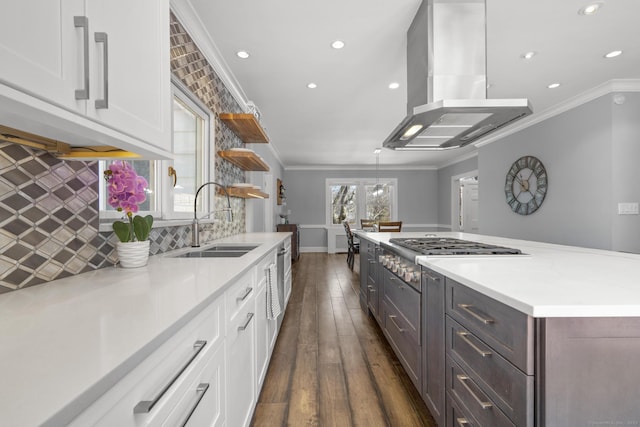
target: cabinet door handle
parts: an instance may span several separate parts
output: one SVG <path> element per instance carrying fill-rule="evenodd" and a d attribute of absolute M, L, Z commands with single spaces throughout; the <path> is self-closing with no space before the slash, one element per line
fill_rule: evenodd
<path fill-rule="evenodd" d="M 194 343 L 193 347 L 195 351 L 179 370 L 158 393 L 151 401 L 139 401 L 134 408 L 134 413 L 149 413 L 169 389 L 190 365 L 207 344 L 207 340 L 199 340 Z"/>
<path fill-rule="evenodd" d="M 250 295 L 253 290 L 253 288 L 251 287 L 247 287 L 244 294 L 241 297 L 237 297 L 237 301 L 243 301 Z"/>
<path fill-rule="evenodd" d="M 496 322 L 492 319 L 483 317 L 471 309 L 473 306 L 469 304 L 457 304 L 458 307 L 462 309 L 466 312 L 470 314 L 470 315 L 484 324 L 490 324 Z"/>
<path fill-rule="evenodd" d="M 395 326 L 398 330 L 399 332 L 404 333 L 404 329 L 399 326 L 395 320 L 395 318 L 398 316 L 393 315 L 389 315 L 389 317 L 391 321 Z"/>
<path fill-rule="evenodd" d="M 376 291 L 372 286 L 368 286 L 369 293 L 370 292 L 376 292 Z"/>
<path fill-rule="evenodd" d="M 246 329 L 254 316 L 254 313 L 248 313 L 247 315 L 247 319 L 244 325 L 238 327 L 238 331 L 242 331 L 246 330 Z"/>
<path fill-rule="evenodd" d="M 83 28 L 83 74 L 83 89 L 75 89 L 75 99 L 82 100 L 89 99 L 89 37 L 88 18 L 85 16 L 74 16 L 74 26 L 77 28 Z"/>
<path fill-rule="evenodd" d="M 96 43 L 103 43 L 103 99 L 96 99 L 95 104 L 96 109 L 108 109 L 108 37 L 107 33 L 101 32 L 96 32 L 94 36 Z"/>
<path fill-rule="evenodd" d="M 467 391 L 481 407 L 481 408 L 486 410 L 487 409 L 491 408 L 493 405 L 489 402 L 481 400 L 473 391 L 467 383 L 466 381 L 470 379 L 468 376 L 457 374 L 457 379 L 463 386 Z"/>
<path fill-rule="evenodd" d="M 483 357 L 491 356 L 492 354 L 491 352 L 483 350 L 478 347 L 470 341 L 467 337 L 468 333 L 461 331 L 457 331 L 456 334 L 468 345 Z"/>
<path fill-rule="evenodd" d="M 466 427 L 464 426 L 470 425 L 470 422 L 465 418 L 457 418 L 456 420 L 457 424 L 461 427 Z"/>
<path fill-rule="evenodd" d="M 179 425 L 182 427 L 186 426 L 190 418 L 197 408 L 200 402 L 209 388 L 209 383 L 200 383 L 196 389 L 196 393 L 199 395 L 196 401 L 190 409 L 187 415 L 183 421 Z"/>
<path fill-rule="evenodd" d="M 440 279 L 439 277 L 433 276 L 429 274 L 425 271 L 423 271 L 422 274 L 429 280 L 435 281 L 439 281 Z"/>

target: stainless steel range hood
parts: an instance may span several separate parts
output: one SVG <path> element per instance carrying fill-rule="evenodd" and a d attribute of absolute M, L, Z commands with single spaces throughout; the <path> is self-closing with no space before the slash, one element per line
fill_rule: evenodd
<path fill-rule="evenodd" d="M 396 150 L 439 150 L 457 148 L 471 143 L 527 115 L 532 114 L 532 110 L 527 99 L 487 99 L 485 0 L 423 0 L 407 34 L 407 115 L 384 142 L 384 147 Z"/>

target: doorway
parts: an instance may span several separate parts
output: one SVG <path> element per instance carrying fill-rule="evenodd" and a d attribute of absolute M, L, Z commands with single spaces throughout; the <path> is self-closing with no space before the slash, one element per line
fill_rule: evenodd
<path fill-rule="evenodd" d="M 451 204 L 451 230 L 456 232 L 479 233 L 479 192 L 478 171 L 472 171 L 464 174 L 458 175 L 452 177 Z"/>

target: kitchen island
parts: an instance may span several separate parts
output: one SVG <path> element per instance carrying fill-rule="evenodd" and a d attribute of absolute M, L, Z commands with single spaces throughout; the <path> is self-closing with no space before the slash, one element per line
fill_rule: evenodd
<path fill-rule="evenodd" d="M 410 364 L 412 352 L 401 345 L 394 345 L 396 329 L 407 330 L 401 308 L 394 304 L 394 285 L 402 279 L 389 270 L 379 269 L 377 293 L 380 299 L 381 315 L 376 318 L 405 367 L 414 368 L 415 383 L 433 414 L 442 425 L 452 426 L 464 421 L 476 425 L 559 426 L 601 425 L 640 425 L 640 409 L 637 404 L 637 386 L 640 382 L 640 369 L 635 366 L 640 357 L 640 255 L 461 233 L 434 233 L 439 237 L 448 237 L 520 249 L 524 255 L 416 256 L 414 261 L 422 267 L 422 282 L 415 293 L 421 300 L 421 340 L 414 344 L 422 359 Z M 424 237 L 426 233 L 358 233 L 365 246 L 384 247 L 393 237 Z M 434 384 L 445 384 L 440 402 L 427 387 Z M 429 370 L 429 366 L 445 367 L 445 376 Z"/>
<path fill-rule="evenodd" d="M 246 341 L 250 348 L 258 347 L 252 361 L 259 357 L 268 365 L 268 346 L 275 342 L 274 321 L 263 321 L 266 325 L 255 326 L 262 312 L 256 310 L 267 301 L 258 301 L 253 295 L 265 289 L 264 270 L 276 262 L 276 248 L 290 240 L 290 233 L 248 233 L 211 242 L 200 249 L 219 243 L 238 245 L 258 245 L 255 249 L 238 258 L 180 258 L 174 256 L 194 249 L 187 248 L 151 257 L 147 266 L 133 269 L 107 268 L 0 295 L 0 426 L 27 426 L 96 425 L 160 425 L 161 419 L 179 416 L 162 400 L 170 400 L 200 374 L 212 374 L 211 390 L 200 395 L 214 400 L 206 408 L 224 411 L 224 400 L 216 386 L 224 386 L 224 366 L 241 359 L 224 355 L 233 349 L 229 337 L 241 336 L 239 331 L 251 331 Z M 173 373 L 188 359 L 204 367 L 184 367 L 185 378 L 179 378 L 153 411 L 134 413 L 134 404 L 126 407 L 126 422 L 108 420 L 112 413 L 121 416 L 116 408 L 127 394 L 136 393 L 150 400 Z M 265 366 L 244 366 L 243 371 L 253 375 L 248 378 L 252 383 L 253 397 L 244 390 L 247 405 L 255 404 L 259 390 L 256 377 Z M 138 391 L 139 384 L 156 374 L 166 362 L 169 375 L 162 372 L 146 391 Z M 92 413 L 78 420 L 73 420 L 105 396 L 98 416 Z M 228 402 L 235 415 L 240 413 L 236 400 Z M 267 323 L 271 329 L 272 342 L 265 343 Z M 180 401 L 177 405 L 183 408 L 193 403 Z M 145 369 L 134 378 L 129 378 L 141 367 Z M 187 343 L 183 351 L 173 344 Z M 208 342 L 201 341 L 201 335 L 208 335 Z M 263 326 L 265 330 L 262 336 L 258 333 Z"/>

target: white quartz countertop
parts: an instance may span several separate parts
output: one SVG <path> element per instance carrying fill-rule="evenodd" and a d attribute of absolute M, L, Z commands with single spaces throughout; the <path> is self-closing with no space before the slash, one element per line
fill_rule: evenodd
<path fill-rule="evenodd" d="M 428 234 L 517 248 L 528 255 L 470 256 L 420 256 L 416 258 L 417 262 L 486 295 L 534 317 L 640 317 L 640 255 L 601 250 L 463 233 L 442 232 L 430 233 L 357 233 L 364 238 L 379 243 L 395 237 L 423 237 Z"/>
<path fill-rule="evenodd" d="M 168 338 L 223 292 L 234 280 L 252 267 L 269 252 L 289 237 L 291 233 L 247 233 L 209 242 L 204 248 L 215 243 L 260 244 L 258 248 L 239 258 L 172 258 L 170 253 L 150 257 L 148 266 L 133 269 L 107 268 L 0 295 L 0 425 L 25 427 L 42 425 L 53 426 L 64 425 L 113 385 Z M 190 248 L 173 252 L 188 252 Z"/>

